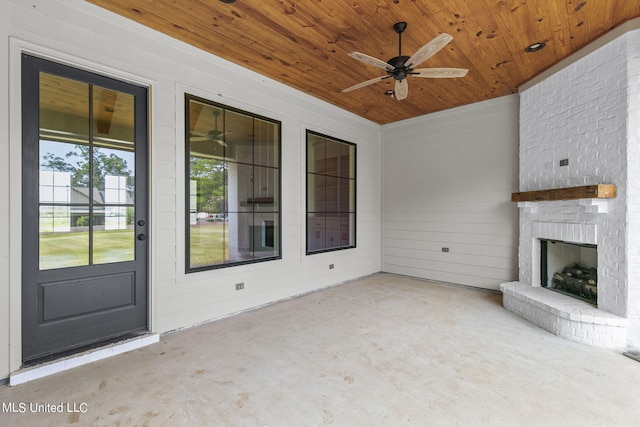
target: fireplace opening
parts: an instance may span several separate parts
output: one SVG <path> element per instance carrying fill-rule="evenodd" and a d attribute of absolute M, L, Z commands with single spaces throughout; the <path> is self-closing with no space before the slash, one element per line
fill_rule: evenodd
<path fill-rule="evenodd" d="M 554 240 L 540 239 L 541 255 L 540 259 L 541 275 L 541 286 L 560 293 L 597 305 L 597 245 L 567 242 Z"/>

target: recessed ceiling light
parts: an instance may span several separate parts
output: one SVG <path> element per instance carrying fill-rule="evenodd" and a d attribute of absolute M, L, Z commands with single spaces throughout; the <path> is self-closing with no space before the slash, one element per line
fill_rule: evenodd
<path fill-rule="evenodd" d="M 546 43 L 544 42 L 538 42 L 530 45 L 525 48 L 525 52 L 529 53 L 536 52 L 542 49 L 546 46 Z"/>

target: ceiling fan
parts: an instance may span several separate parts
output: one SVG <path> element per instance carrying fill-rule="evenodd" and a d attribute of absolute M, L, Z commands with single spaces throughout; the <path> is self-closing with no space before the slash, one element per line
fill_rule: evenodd
<path fill-rule="evenodd" d="M 394 31 L 398 34 L 399 40 L 398 56 L 392 58 L 386 62 L 359 52 L 354 52 L 348 53 L 351 57 L 372 66 L 383 69 L 387 72 L 386 76 L 378 77 L 355 85 L 342 90 L 342 92 L 347 92 L 367 86 L 392 77 L 395 81 L 395 85 L 393 93 L 398 101 L 406 98 L 408 94 L 408 86 L 406 77 L 409 76 L 428 78 L 453 78 L 462 77 L 467 74 L 468 70 L 460 68 L 424 68 L 416 69 L 417 66 L 435 54 L 454 38 L 450 35 L 445 33 L 441 34 L 423 46 L 410 57 L 401 55 L 401 40 L 402 34 L 407 26 L 407 22 L 398 22 L 393 25 Z"/>
<path fill-rule="evenodd" d="M 195 132 L 191 134 L 191 142 L 213 141 L 221 145 L 226 147 L 227 145 L 224 140 L 225 132 L 218 130 L 218 117 L 221 112 L 215 109 L 213 112 L 215 119 L 214 129 L 209 130 L 207 133 L 199 135 Z"/>

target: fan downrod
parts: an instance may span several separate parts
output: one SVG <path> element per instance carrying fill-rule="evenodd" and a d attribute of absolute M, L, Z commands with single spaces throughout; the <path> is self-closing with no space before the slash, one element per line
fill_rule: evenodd
<path fill-rule="evenodd" d="M 393 27 L 394 31 L 398 34 L 398 56 L 394 57 L 386 62 L 394 68 L 388 71 L 389 75 L 393 77 L 394 79 L 399 81 L 405 79 L 407 74 L 411 73 L 411 69 L 404 66 L 405 62 L 410 58 L 407 56 L 403 56 L 401 52 L 402 52 L 402 34 L 407 27 L 407 22 L 401 21 L 394 24 Z"/>
<path fill-rule="evenodd" d="M 402 21 L 395 23 L 393 26 L 394 31 L 398 34 L 398 56 L 402 55 L 401 51 L 402 45 L 402 34 L 405 30 L 407 26 L 407 22 Z"/>

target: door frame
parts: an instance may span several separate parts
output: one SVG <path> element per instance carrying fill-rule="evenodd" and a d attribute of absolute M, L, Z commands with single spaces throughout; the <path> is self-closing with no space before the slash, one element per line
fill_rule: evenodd
<path fill-rule="evenodd" d="M 147 87 L 147 128 L 148 136 L 147 159 L 147 180 L 148 229 L 147 288 L 147 313 L 148 333 L 152 333 L 156 330 L 155 299 L 155 260 L 154 239 L 155 227 L 152 192 L 154 177 L 152 141 L 153 130 L 155 126 L 152 90 L 156 80 L 126 70 L 105 65 L 114 60 L 94 52 L 84 57 L 58 49 L 10 36 L 9 43 L 9 146 L 9 174 L 11 178 L 9 184 L 9 249 L 10 253 L 9 274 L 9 299 L 7 306 L 8 312 L 6 318 L 9 323 L 9 372 L 19 371 L 23 365 L 22 358 L 22 182 L 22 77 L 21 56 L 26 54 L 71 67 L 142 86 Z"/>

